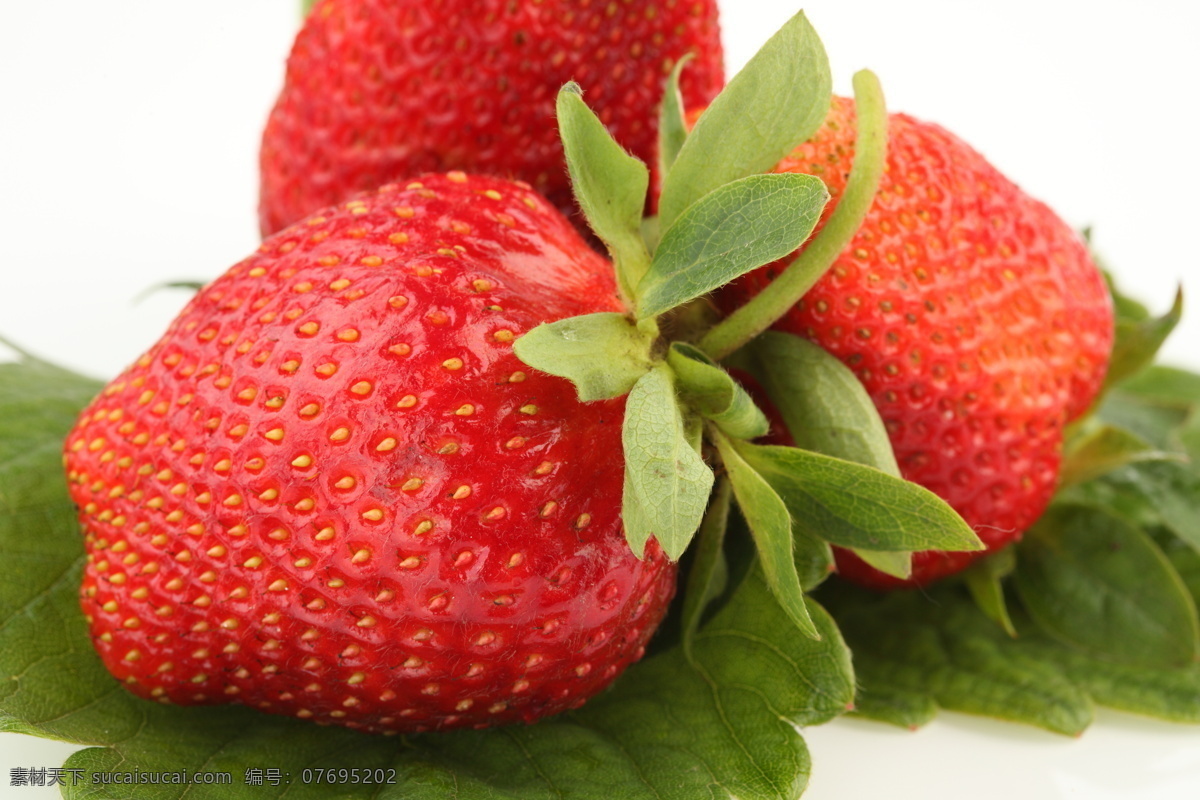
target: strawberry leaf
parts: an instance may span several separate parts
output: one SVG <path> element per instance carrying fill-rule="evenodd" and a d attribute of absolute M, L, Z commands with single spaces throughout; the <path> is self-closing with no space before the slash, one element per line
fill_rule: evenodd
<path fill-rule="evenodd" d="M 1016 550 L 1012 547 L 1006 547 L 977 561 L 963 573 L 964 580 L 978 608 L 990 619 L 995 622 L 1010 636 L 1015 638 L 1017 633 L 1008 610 L 1002 581 L 1016 568 Z"/>
<path fill-rule="evenodd" d="M 750 175 L 770 171 L 780 160 L 815 132 L 828 113 L 833 89 L 828 60 L 820 40 L 802 12 L 787 22 L 747 63 L 697 121 L 665 178 L 659 206 L 662 228 L 667 231 L 687 208 L 716 188 Z"/>
<path fill-rule="evenodd" d="M 778 493 L 798 524 L 836 545 L 879 551 L 960 550 L 979 550 L 985 547 L 958 514 L 935 495 L 922 487 L 873 468 L 791 447 L 738 444 L 739 453 Z"/>
<path fill-rule="evenodd" d="M 1110 500 L 1115 505 L 1137 503 L 1141 520 L 1150 519 L 1164 526 L 1200 553 L 1200 512 L 1195 499 L 1200 496 L 1200 472 L 1189 465 L 1170 462 L 1152 462 L 1133 466 L 1110 473 L 1100 482 L 1100 487 L 1089 487 L 1093 492 L 1098 490 L 1117 495 Z"/>
<path fill-rule="evenodd" d="M 852 552 L 870 566 L 886 574 L 903 580 L 912 577 L 912 551 L 888 551 L 870 550 L 859 548 L 851 548 Z"/>
<path fill-rule="evenodd" d="M 809 614 L 793 553 L 792 523 L 788 508 L 768 483 L 750 466 L 745 462 L 730 440 L 719 434 L 714 437 L 726 472 L 732 485 L 734 495 L 753 538 L 764 574 L 773 594 L 794 625 L 807 636 L 816 638 L 819 634 Z"/>
<path fill-rule="evenodd" d="M 540 325 L 519 338 L 514 344 L 514 352 L 524 363 L 538 370 L 570 380 L 576 387 L 580 401 L 586 402 L 618 397 L 628 393 L 637 381 L 651 366 L 651 350 L 656 332 L 635 326 L 626 316 L 614 312 L 589 314 Z"/>
<path fill-rule="evenodd" d="M 1107 425 L 1101 425 L 1069 441 L 1065 450 L 1059 478 L 1060 486 L 1064 487 L 1094 479 L 1120 467 L 1143 461 L 1179 460 L 1183 457 L 1157 449 L 1134 434 L 1124 429 Z"/>
<path fill-rule="evenodd" d="M 663 234 L 646 273 L 635 289 L 638 318 L 653 317 L 705 295 L 754 269 L 790 254 L 811 234 L 830 195 L 819 179 L 804 174 L 752 175 L 718 187 L 690 206 Z"/>
<path fill-rule="evenodd" d="M 1165 341 L 1181 319 L 1183 308 L 1183 296 L 1181 288 L 1176 295 L 1171 309 L 1161 317 L 1152 317 L 1144 320 L 1134 321 L 1128 318 L 1117 318 L 1115 325 L 1115 339 L 1104 386 L 1105 390 L 1115 386 L 1149 365 Z"/>
<path fill-rule="evenodd" d="M 1121 392 L 1169 406 L 1190 409 L 1200 404 L 1200 375 L 1182 369 L 1158 365 L 1154 365 L 1123 382 L 1120 388 Z"/>
<path fill-rule="evenodd" d="M 728 579 L 728 566 L 723 554 L 724 537 L 728 526 L 732 495 L 731 482 L 726 478 L 718 481 L 708 510 L 698 533 L 694 559 L 688 574 L 682 613 L 682 645 L 690 661 L 692 647 L 703 613 L 712 601 L 725 590 Z"/>
<path fill-rule="evenodd" d="M 891 445 L 877 409 L 861 383 L 847 367 L 819 346 L 788 333 L 769 331 L 762 334 L 737 354 L 733 363 L 746 369 L 758 380 L 782 418 L 795 445 L 803 449 L 873 467 L 896 477 L 901 476 Z"/>
<path fill-rule="evenodd" d="M 1088 227 L 1081 231 L 1085 244 L 1089 247 L 1090 255 L 1101 271 L 1113 303 L 1114 317 L 1119 320 L 1127 320 L 1133 322 L 1142 321 L 1151 318 L 1151 312 L 1141 301 L 1123 293 L 1117 284 L 1115 277 L 1101 255 L 1091 247 L 1092 237 L 1092 229 Z"/>
<path fill-rule="evenodd" d="M 660 179 L 668 174 L 688 135 L 686 120 L 686 111 L 680 87 L 680 79 L 683 70 L 694 55 L 689 52 L 677 61 L 665 84 L 662 106 L 660 110 L 659 133 L 659 163 Z"/>
<path fill-rule="evenodd" d="M 1125 427 L 1160 448 L 1188 455 L 1193 461 L 1200 460 L 1200 375 L 1176 368 L 1154 365 L 1124 381 L 1106 396 L 1097 414 L 1101 419 L 1115 425 Z"/>
<path fill-rule="evenodd" d="M 61 440 L 98 384 L 39 362 L 0 365 L 0 555 L 6 566 L 0 602 L 0 729 L 95 745 L 72 756 L 66 766 L 84 770 L 83 780 L 62 790 L 68 799 L 112 795 L 91 780 L 94 772 L 229 772 L 231 785 L 189 785 L 186 796 L 202 800 L 268 797 L 431 800 L 452 795 L 463 800 L 602 800 L 616 796 L 640 800 L 671 796 L 704 796 L 714 788 L 751 800 L 798 796 L 807 781 L 811 762 L 796 726 L 819 724 L 843 712 L 853 698 L 854 681 L 847 650 L 829 616 L 815 603 L 808 607 L 822 640 L 794 636 L 758 570 L 749 571 L 710 620 L 695 633 L 690 661 L 675 647 L 634 666 L 608 691 L 580 710 L 528 726 L 389 739 L 257 712 L 238 706 L 183 708 L 144 701 L 123 690 L 105 671 L 92 648 L 77 596 L 84 551 L 61 472 Z M 368 783 L 313 781 L 316 769 L 384 771 Z M 179 796 L 177 787 L 122 785 L 120 797 L 145 800 Z M 278 769 L 286 782 L 277 787 L 246 784 L 247 767 Z"/>
<path fill-rule="evenodd" d="M 712 421 L 727 434 L 736 438 L 751 439 L 765 435 L 769 429 L 769 423 L 745 390 L 726 372 L 695 347 L 682 342 L 675 342 L 668 352 L 668 361 L 678 380 L 681 395 L 697 413 Z"/>
<path fill-rule="evenodd" d="M 585 103 L 579 85 L 570 82 L 560 90 L 557 101 L 557 118 L 573 190 L 586 219 L 599 238 L 608 246 L 617 268 L 618 282 L 625 297 L 631 297 L 630 291 L 640 280 L 650 261 L 640 229 L 649 183 L 649 171 L 643 163 L 627 153 L 610 135 L 604 125 Z"/>
<path fill-rule="evenodd" d="M 640 554 L 647 538 L 652 534 L 672 561 L 679 558 L 700 525 L 714 481 L 713 474 L 690 441 L 682 410 L 676 397 L 675 380 L 669 368 L 661 363 L 637 381 L 627 399 L 622 435 L 626 474 L 626 486 L 623 507 L 627 536 L 635 552 Z"/>
<path fill-rule="evenodd" d="M 938 707 L 1025 723 L 1067 735 L 1078 735 L 1091 723 L 1095 704 L 1182 722 L 1200 723 L 1200 663 L 1180 669 L 1154 669 L 1117 664 L 1095 658 L 1042 634 L 1018 605 L 1011 613 L 1019 638 L 1012 639 L 972 603 L 963 586 L 948 582 L 919 592 L 899 592 L 880 596 L 839 582 L 828 584 L 818 593 L 838 623 L 854 653 L 856 673 L 860 685 L 856 713 L 911 728 L 930 721 Z"/>
<path fill-rule="evenodd" d="M 1200 632 L 1195 603 L 1169 562 L 1149 537 L 1120 518 L 1094 508 L 1061 505 L 1051 509 L 1026 535 L 1018 550 L 1019 569 L 1015 573 L 1015 584 L 1024 605 L 1038 625 L 1054 638 L 1102 660 L 1153 668 L 1182 667 L 1194 662 L 1200 649 Z"/>
<path fill-rule="evenodd" d="M 881 86 L 873 73 L 862 69 L 853 78 L 857 124 L 853 163 L 842 195 L 820 231 L 768 286 L 706 333 L 698 344 L 715 360 L 723 360 L 765 331 L 778 320 L 817 283 L 856 235 L 873 203 L 886 166 L 888 117 Z"/>
<path fill-rule="evenodd" d="M 856 713 L 911 728 L 927 723 L 940 708 L 1022 722 L 1069 735 L 1079 734 L 1093 719 L 1093 704 L 1087 692 L 1064 675 L 1060 665 L 1046 658 L 1046 649 L 1034 650 L 1029 636 L 1013 640 L 975 607 L 961 586 L 940 584 L 921 593 L 899 592 L 881 596 L 840 583 L 831 583 L 820 591 L 852 649 L 860 688 L 856 703 Z M 1060 646 L 1051 646 L 1050 653 L 1066 650 Z"/>

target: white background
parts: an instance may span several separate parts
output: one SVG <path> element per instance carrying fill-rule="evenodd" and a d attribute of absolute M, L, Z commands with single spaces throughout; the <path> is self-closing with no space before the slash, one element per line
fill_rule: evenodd
<path fill-rule="evenodd" d="M 0 35 L 0 334 L 68 366 L 102 377 L 113 375 L 152 342 L 185 300 L 184 292 L 163 291 L 135 304 L 140 291 L 163 280 L 212 278 L 256 247 L 256 153 L 260 128 L 282 79 L 283 62 L 297 23 L 296 0 L 220 0 L 209 2 L 41 0 L 6 4 Z M 1200 217 L 1197 83 L 1200 79 L 1200 4 L 1149 0 L 1137 4 L 1054 0 L 977 3 L 924 0 L 813 0 L 806 8 L 828 49 L 841 92 L 855 69 L 870 67 L 881 77 L 892 108 L 940 123 L 972 143 L 1030 193 L 1052 204 L 1072 226 L 1093 225 L 1097 245 L 1126 285 L 1162 311 L 1178 285 L 1200 297 L 1195 238 Z M 1111 799 L 1174 800 L 1200 798 L 1200 730 L 1101 711 L 1096 725 L 1077 741 L 1020 726 L 948 714 L 916 734 L 858 720 L 842 720 L 805 732 L 815 761 L 808 800 L 847 800 L 884 795 L 892 800 Z M 722 4 L 728 66 L 734 71 L 799 6 L 767 0 L 730 0 Z M 58 766 L 72 747 L 0 733 L 0 798 L 56 797 L 55 790 L 8 787 L 10 767 Z M 1168 360 L 1200 368 L 1200 313 L 1193 313 L 1165 348 Z"/>

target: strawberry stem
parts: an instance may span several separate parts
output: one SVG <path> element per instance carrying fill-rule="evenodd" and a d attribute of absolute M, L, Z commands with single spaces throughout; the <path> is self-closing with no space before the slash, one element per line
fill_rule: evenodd
<path fill-rule="evenodd" d="M 855 156 L 843 196 L 822 230 L 775 280 L 751 300 L 713 328 L 700 340 L 698 347 L 715 360 L 724 359 L 764 331 L 784 315 L 827 271 L 856 234 L 873 202 L 885 167 L 887 140 L 887 114 L 881 87 L 876 75 L 863 69 L 854 76 L 857 125 Z"/>

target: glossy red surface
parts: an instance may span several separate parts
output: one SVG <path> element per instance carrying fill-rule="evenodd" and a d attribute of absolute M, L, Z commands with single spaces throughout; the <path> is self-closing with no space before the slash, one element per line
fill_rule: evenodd
<path fill-rule="evenodd" d="M 197 295 L 160 341 L 88 406 L 68 441 L 66 464 L 89 550 L 81 600 L 98 650 L 111 672 L 137 694 L 179 704 L 228 702 L 372 730 L 418 730 L 530 720 L 580 704 L 639 657 L 674 591 L 674 568 L 653 544 L 645 561 L 635 559 L 624 540 L 620 517 L 622 400 L 580 404 L 569 382 L 527 369 L 512 353 L 511 340 L 540 323 L 584 312 L 620 310 L 609 263 L 592 252 L 554 209 L 524 185 L 452 173 L 373 193 L 284 230 Z"/>

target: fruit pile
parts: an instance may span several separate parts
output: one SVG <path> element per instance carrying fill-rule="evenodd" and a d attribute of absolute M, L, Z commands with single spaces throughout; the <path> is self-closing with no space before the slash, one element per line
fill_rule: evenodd
<path fill-rule="evenodd" d="M 270 234 L 255 254 L 200 291 L 159 342 L 98 396 L 67 440 L 67 472 L 91 554 L 81 597 L 102 660 L 135 693 L 179 704 L 229 702 L 371 730 L 426 730 L 532 720 L 580 705 L 641 656 L 675 592 L 675 565 L 701 523 L 718 468 L 727 476 L 778 600 L 803 632 L 815 635 L 791 552 L 792 527 L 838 547 L 841 574 L 869 585 L 925 585 L 1014 540 L 1040 516 L 1056 486 L 1064 426 L 1093 402 L 1104 375 L 1113 332 L 1108 293 L 1082 242 L 1046 207 L 1031 200 L 952 134 L 898 114 L 882 120 L 867 77 L 861 103 L 873 121 L 814 81 L 761 109 L 768 139 L 741 142 L 730 110 L 761 99 L 763 73 L 817 49 L 802 17 L 782 31 L 720 97 L 715 95 L 721 62 L 713 3 L 680 4 L 661 16 L 623 7 L 633 23 L 590 5 L 495 4 L 485 25 L 465 26 L 462 6 L 326 0 L 316 6 L 295 44 L 284 89 L 263 134 L 262 226 Z M 865 386 L 889 438 L 868 459 L 817 443 L 785 397 L 772 397 L 774 351 L 812 353 L 805 340 L 840 359 Z M 809 446 L 750 444 L 770 432 L 763 412 L 720 364 L 771 325 L 794 334 L 750 346 L 768 405 L 785 421 L 774 436 Z M 813 232 L 837 256 L 807 293 L 780 295 L 777 282 Z M 569 208 L 568 171 L 585 221 L 611 254 L 610 264 L 532 186 Z M 891 521 L 837 506 L 832 495 L 850 493 L 900 505 Z M 798 363 L 784 379 L 803 397 L 810 368 Z M 787 301 L 783 316 L 747 303 L 755 295 Z M 572 74 L 597 86 L 594 96 L 570 82 L 555 99 L 553 89 Z M 643 235 L 643 209 L 658 208 L 654 237 Z M 730 317 L 709 323 L 713 293 Z M 683 109 L 712 106 L 681 128 Z M 668 85 L 657 66 L 676 67 Z"/>
<path fill-rule="evenodd" d="M 1003 591 L 1022 536 L 1021 610 L 1048 636 L 1109 656 L 1111 643 L 1082 640 L 1059 595 L 1068 591 L 1036 554 L 1083 530 L 1115 531 L 1118 511 L 1156 535 L 1111 533 L 1163 570 L 1162 584 L 1185 585 L 1168 559 L 1175 523 L 1153 516 L 1139 464 L 1175 464 L 1186 444 L 1146 442 L 1097 413 L 1132 402 L 1113 387 L 1144 370 L 1180 311 L 1158 320 L 1112 290 L 1080 237 L 949 131 L 887 110 L 873 74 L 855 75 L 855 98 L 834 97 L 823 48 L 802 13 L 791 19 L 725 87 L 714 0 L 595 4 L 581 0 L 494 1 L 318 0 L 298 36 L 261 144 L 261 248 L 199 291 L 157 343 L 84 406 L 65 440 L 65 476 L 87 548 L 79 598 L 94 647 L 107 670 L 134 694 L 166 706 L 231 704 L 366 732 L 393 734 L 530 723 L 584 706 L 641 659 L 704 674 L 708 625 L 760 588 L 789 639 L 839 649 L 826 666 L 853 692 L 849 654 L 813 591 L 843 613 L 851 649 L 874 654 L 880 640 L 861 608 L 893 608 L 898 627 L 920 613 L 902 608 L 917 593 L 855 594 L 859 589 L 968 592 L 997 631 L 1015 631 Z M 1142 661 L 1145 669 L 1195 669 L 1196 603 L 1183 589 L 1165 597 L 1188 644 Z M 858 698 L 873 715 L 911 724 L 917 686 L 898 684 Z M 865 658 L 866 688 L 902 673 L 872 670 Z"/>

